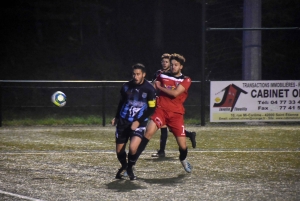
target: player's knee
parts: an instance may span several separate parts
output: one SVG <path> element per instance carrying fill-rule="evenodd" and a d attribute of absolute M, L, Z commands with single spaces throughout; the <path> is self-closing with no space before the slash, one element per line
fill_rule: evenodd
<path fill-rule="evenodd" d="M 148 139 L 148 140 L 151 139 L 151 138 L 155 133 L 158 129 L 157 125 L 156 124 L 152 119 L 147 126 L 146 131 L 144 137 Z"/>
<path fill-rule="evenodd" d="M 154 134 L 154 132 L 146 132 L 144 136 L 146 138 L 149 140 L 151 139 Z"/>
<path fill-rule="evenodd" d="M 137 148 L 133 149 L 130 149 L 129 152 L 130 154 L 135 155 L 137 151 Z"/>

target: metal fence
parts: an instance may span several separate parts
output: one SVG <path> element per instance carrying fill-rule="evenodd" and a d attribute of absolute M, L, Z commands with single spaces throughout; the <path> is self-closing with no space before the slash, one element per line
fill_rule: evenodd
<path fill-rule="evenodd" d="M 1 80 L 0 102 L 1 106 L 0 118 L 1 126 L 3 120 L 30 118 L 34 119 L 41 118 L 54 117 L 87 116 L 92 115 L 102 117 L 102 125 L 104 126 L 108 123 L 107 118 L 114 117 L 120 96 L 120 88 L 125 81 L 80 81 L 72 80 L 68 81 L 34 80 Z M 186 111 L 185 118 L 194 119 L 200 122 L 201 112 L 206 112 L 201 110 L 200 102 L 201 96 L 201 85 L 200 81 L 193 81 L 193 82 L 189 90 L 189 95 L 184 105 L 185 105 Z M 51 101 L 51 95 L 57 91 L 63 91 L 67 97 L 67 104 L 63 107 L 56 107 Z M 207 93 L 209 93 L 209 84 L 206 85 Z M 206 104 L 210 103 L 207 99 Z"/>

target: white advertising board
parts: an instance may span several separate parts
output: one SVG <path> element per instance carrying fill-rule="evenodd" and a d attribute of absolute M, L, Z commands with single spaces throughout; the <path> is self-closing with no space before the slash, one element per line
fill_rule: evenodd
<path fill-rule="evenodd" d="M 300 80 L 296 80 L 278 81 L 275 80 L 271 81 L 211 81 L 210 86 L 210 122 L 237 122 L 260 121 L 264 122 L 267 121 L 300 121 Z"/>

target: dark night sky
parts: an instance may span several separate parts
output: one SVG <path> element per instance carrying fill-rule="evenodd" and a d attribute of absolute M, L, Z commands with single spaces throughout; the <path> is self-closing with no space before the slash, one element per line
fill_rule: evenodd
<path fill-rule="evenodd" d="M 201 56 L 201 4 L 195 0 L 164 0 L 160 5 L 158 1 L 117 0 L 105 1 L 90 0 L 86 1 L 75 0 L 71 1 L 30 0 L 26 1 L 15 1 L 1 8 L 3 32 L 1 58 L 1 72 L 0 79 L 54 79 L 97 80 L 101 79 L 112 80 L 128 79 L 129 75 L 126 69 L 136 62 L 144 63 L 148 69 L 148 75 L 154 73 L 160 66 L 160 56 L 165 52 L 183 54 L 187 60 L 184 73 L 188 74 L 195 80 L 200 80 Z M 300 50 L 299 31 L 262 32 L 263 41 L 262 54 L 263 79 L 299 79 L 300 68 L 299 54 Z M 206 77 L 211 80 L 241 79 L 242 32 L 222 32 L 217 33 L 207 32 Z M 298 1 L 289 0 L 275 3 L 269 0 L 263 0 L 262 27 L 290 27 L 299 26 L 299 5 Z M 207 26 L 226 27 L 231 26 L 242 27 L 242 0 L 225 1 L 209 1 L 207 8 Z M 161 41 L 156 44 L 157 36 Z M 159 38 L 156 34 L 163 34 Z M 161 32 L 156 30 L 162 28 Z M 161 23 L 161 27 L 156 23 Z"/>

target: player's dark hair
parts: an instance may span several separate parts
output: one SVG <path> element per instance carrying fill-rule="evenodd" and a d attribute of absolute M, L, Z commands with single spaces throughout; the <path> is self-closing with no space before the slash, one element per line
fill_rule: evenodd
<path fill-rule="evenodd" d="M 175 60 L 178 61 L 182 66 L 184 64 L 186 60 L 185 59 L 182 55 L 176 53 L 172 53 L 174 54 L 171 54 L 170 58 L 170 62 L 171 60 Z"/>
<path fill-rule="evenodd" d="M 161 57 L 162 61 L 164 59 L 170 59 L 171 55 L 168 53 L 164 53 Z"/>
<path fill-rule="evenodd" d="M 144 65 L 140 63 L 137 63 L 132 66 L 132 70 L 139 69 L 144 73 L 146 72 L 145 66 Z"/>

